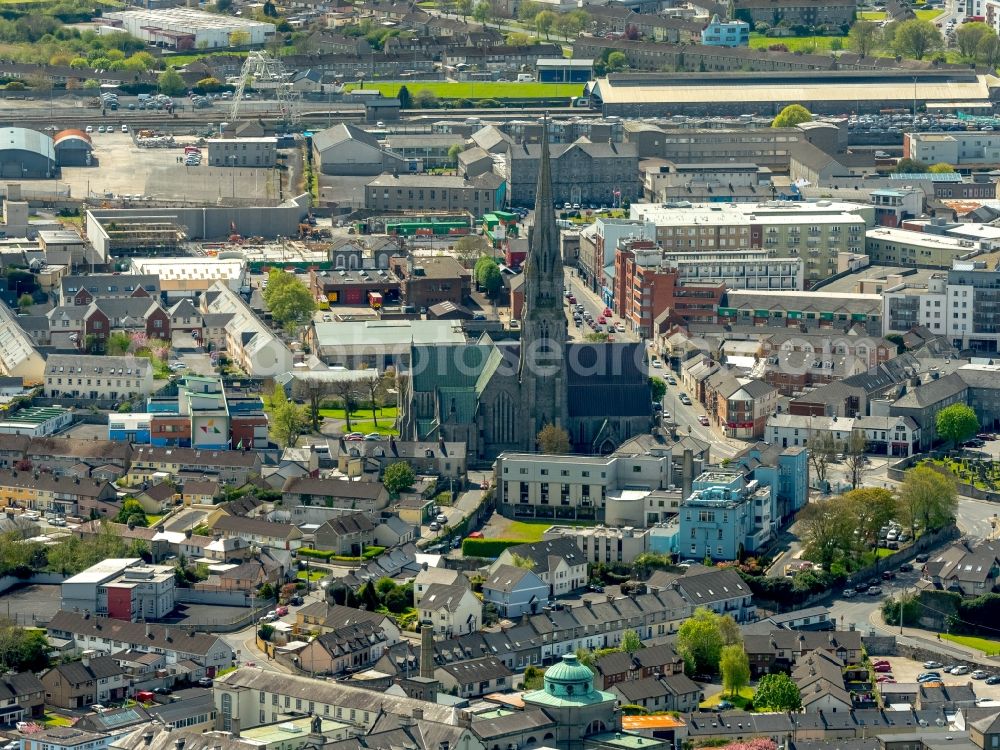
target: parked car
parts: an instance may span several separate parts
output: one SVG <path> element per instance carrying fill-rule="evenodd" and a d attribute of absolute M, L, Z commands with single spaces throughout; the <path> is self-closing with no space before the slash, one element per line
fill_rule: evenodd
<path fill-rule="evenodd" d="M 942 663 L 935 661 L 932 660 L 924 662 L 923 667 L 925 669 L 937 669 L 942 667 L 943 665 Z"/>
<path fill-rule="evenodd" d="M 900 565 L 899 570 L 901 572 L 912 572 L 914 568 L 911 563 L 904 563 Z"/>
<path fill-rule="evenodd" d="M 202 678 L 198 680 L 198 684 L 200 687 L 207 688 L 213 687 L 214 682 L 211 678 Z"/>
<path fill-rule="evenodd" d="M 443 525 L 448 523 L 448 519 L 446 515 L 442 514 L 438 514 L 435 519 L 436 522 Z"/>
<path fill-rule="evenodd" d="M 925 553 L 919 553 L 914 559 L 916 563 L 926 563 L 929 559 L 929 555 Z"/>
<path fill-rule="evenodd" d="M 896 578 L 896 572 L 889 570 L 882 572 L 882 579 L 886 581 L 892 580 Z"/>
<path fill-rule="evenodd" d="M 895 681 L 890 674 L 880 674 L 876 679 L 876 683 L 882 684 L 887 683 L 894 683 Z"/>
<path fill-rule="evenodd" d="M 709 425 L 709 421 L 706 415 L 699 415 L 698 419 L 699 423 L 703 426 L 707 426 Z"/>
<path fill-rule="evenodd" d="M 986 679 L 984 684 L 991 685 L 1000 684 L 1000 675 L 992 675 Z"/>
<path fill-rule="evenodd" d="M 971 672 L 971 678 L 977 680 L 984 680 L 989 677 L 989 673 L 980 669 L 978 669 Z"/>
<path fill-rule="evenodd" d="M 677 382 L 674 376 L 668 376 L 667 379 L 668 384 L 673 385 L 677 385 Z"/>
<path fill-rule="evenodd" d="M 277 616 L 282 617 L 287 615 L 289 610 L 287 606 L 280 606 L 276 608 L 275 612 Z"/>
<path fill-rule="evenodd" d="M 842 598 L 849 599 L 855 597 L 857 592 L 852 589 L 845 589 L 842 593 Z"/>
<path fill-rule="evenodd" d="M 970 671 L 969 667 L 965 665 L 959 665 L 950 670 L 950 674 L 955 675 L 964 675 L 969 673 Z"/>
<path fill-rule="evenodd" d="M 891 672 L 891 666 L 887 663 L 883 663 L 885 664 L 880 664 L 873 666 L 873 670 L 877 673 L 887 673 Z"/>
<path fill-rule="evenodd" d="M 882 595 L 882 591 L 881 587 L 877 586 L 870 586 L 867 591 L 867 594 L 871 596 L 878 596 Z"/>
<path fill-rule="evenodd" d="M 441 525 L 435 521 L 430 523 L 428 527 L 430 531 L 435 532 L 440 530 L 441 529 Z"/>

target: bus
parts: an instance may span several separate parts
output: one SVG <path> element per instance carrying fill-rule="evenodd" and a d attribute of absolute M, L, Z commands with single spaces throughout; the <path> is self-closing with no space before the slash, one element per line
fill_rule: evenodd
<path fill-rule="evenodd" d="M 381 308 L 383 303 L 383 298 L 381 293 L 375 292 L 368 292 L 368 301 L 371 308 L 377 310 Z"/>

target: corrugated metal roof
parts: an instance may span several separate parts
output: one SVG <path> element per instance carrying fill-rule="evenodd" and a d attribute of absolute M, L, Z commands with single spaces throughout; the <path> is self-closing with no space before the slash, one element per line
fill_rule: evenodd
<path fill-rule="evenodd" d="M 7 150 L 24 150 L 33 152 L 55 161 L 54 145 L 52 139 L 43 133 L 25 128 L 11 127 L 0 129 L 0 152 Z"/>

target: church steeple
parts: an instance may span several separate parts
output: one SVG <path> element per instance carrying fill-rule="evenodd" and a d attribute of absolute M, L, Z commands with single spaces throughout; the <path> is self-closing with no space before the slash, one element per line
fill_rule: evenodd
<path fill-rule="evenodd" d="M 551 183 L 551 168 L 548 139 L 548 119 L 544 118 L 540 152 L 534 218 L 524 274 L 520 370 L 519 374 L 524 402 L 522 412 L 527 420 L 522 433 L 528 447 L 534 448 L 536 433 L 548 422 L 565 426 L 567 412 L 565 358 L 565 347 L 568 335 L 566 314 L 563 307 L 564 272 L 559 243 L 559 232 L 556 228 Z"/>

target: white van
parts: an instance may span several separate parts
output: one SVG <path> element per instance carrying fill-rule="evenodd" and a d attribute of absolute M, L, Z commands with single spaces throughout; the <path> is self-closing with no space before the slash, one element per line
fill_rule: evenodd
<path fill-rule="evenodd" d="M 533 82 L 535 79 L 533 74 L 527 73 L 519 73 L 517 76 L 517 82 Z"/>

